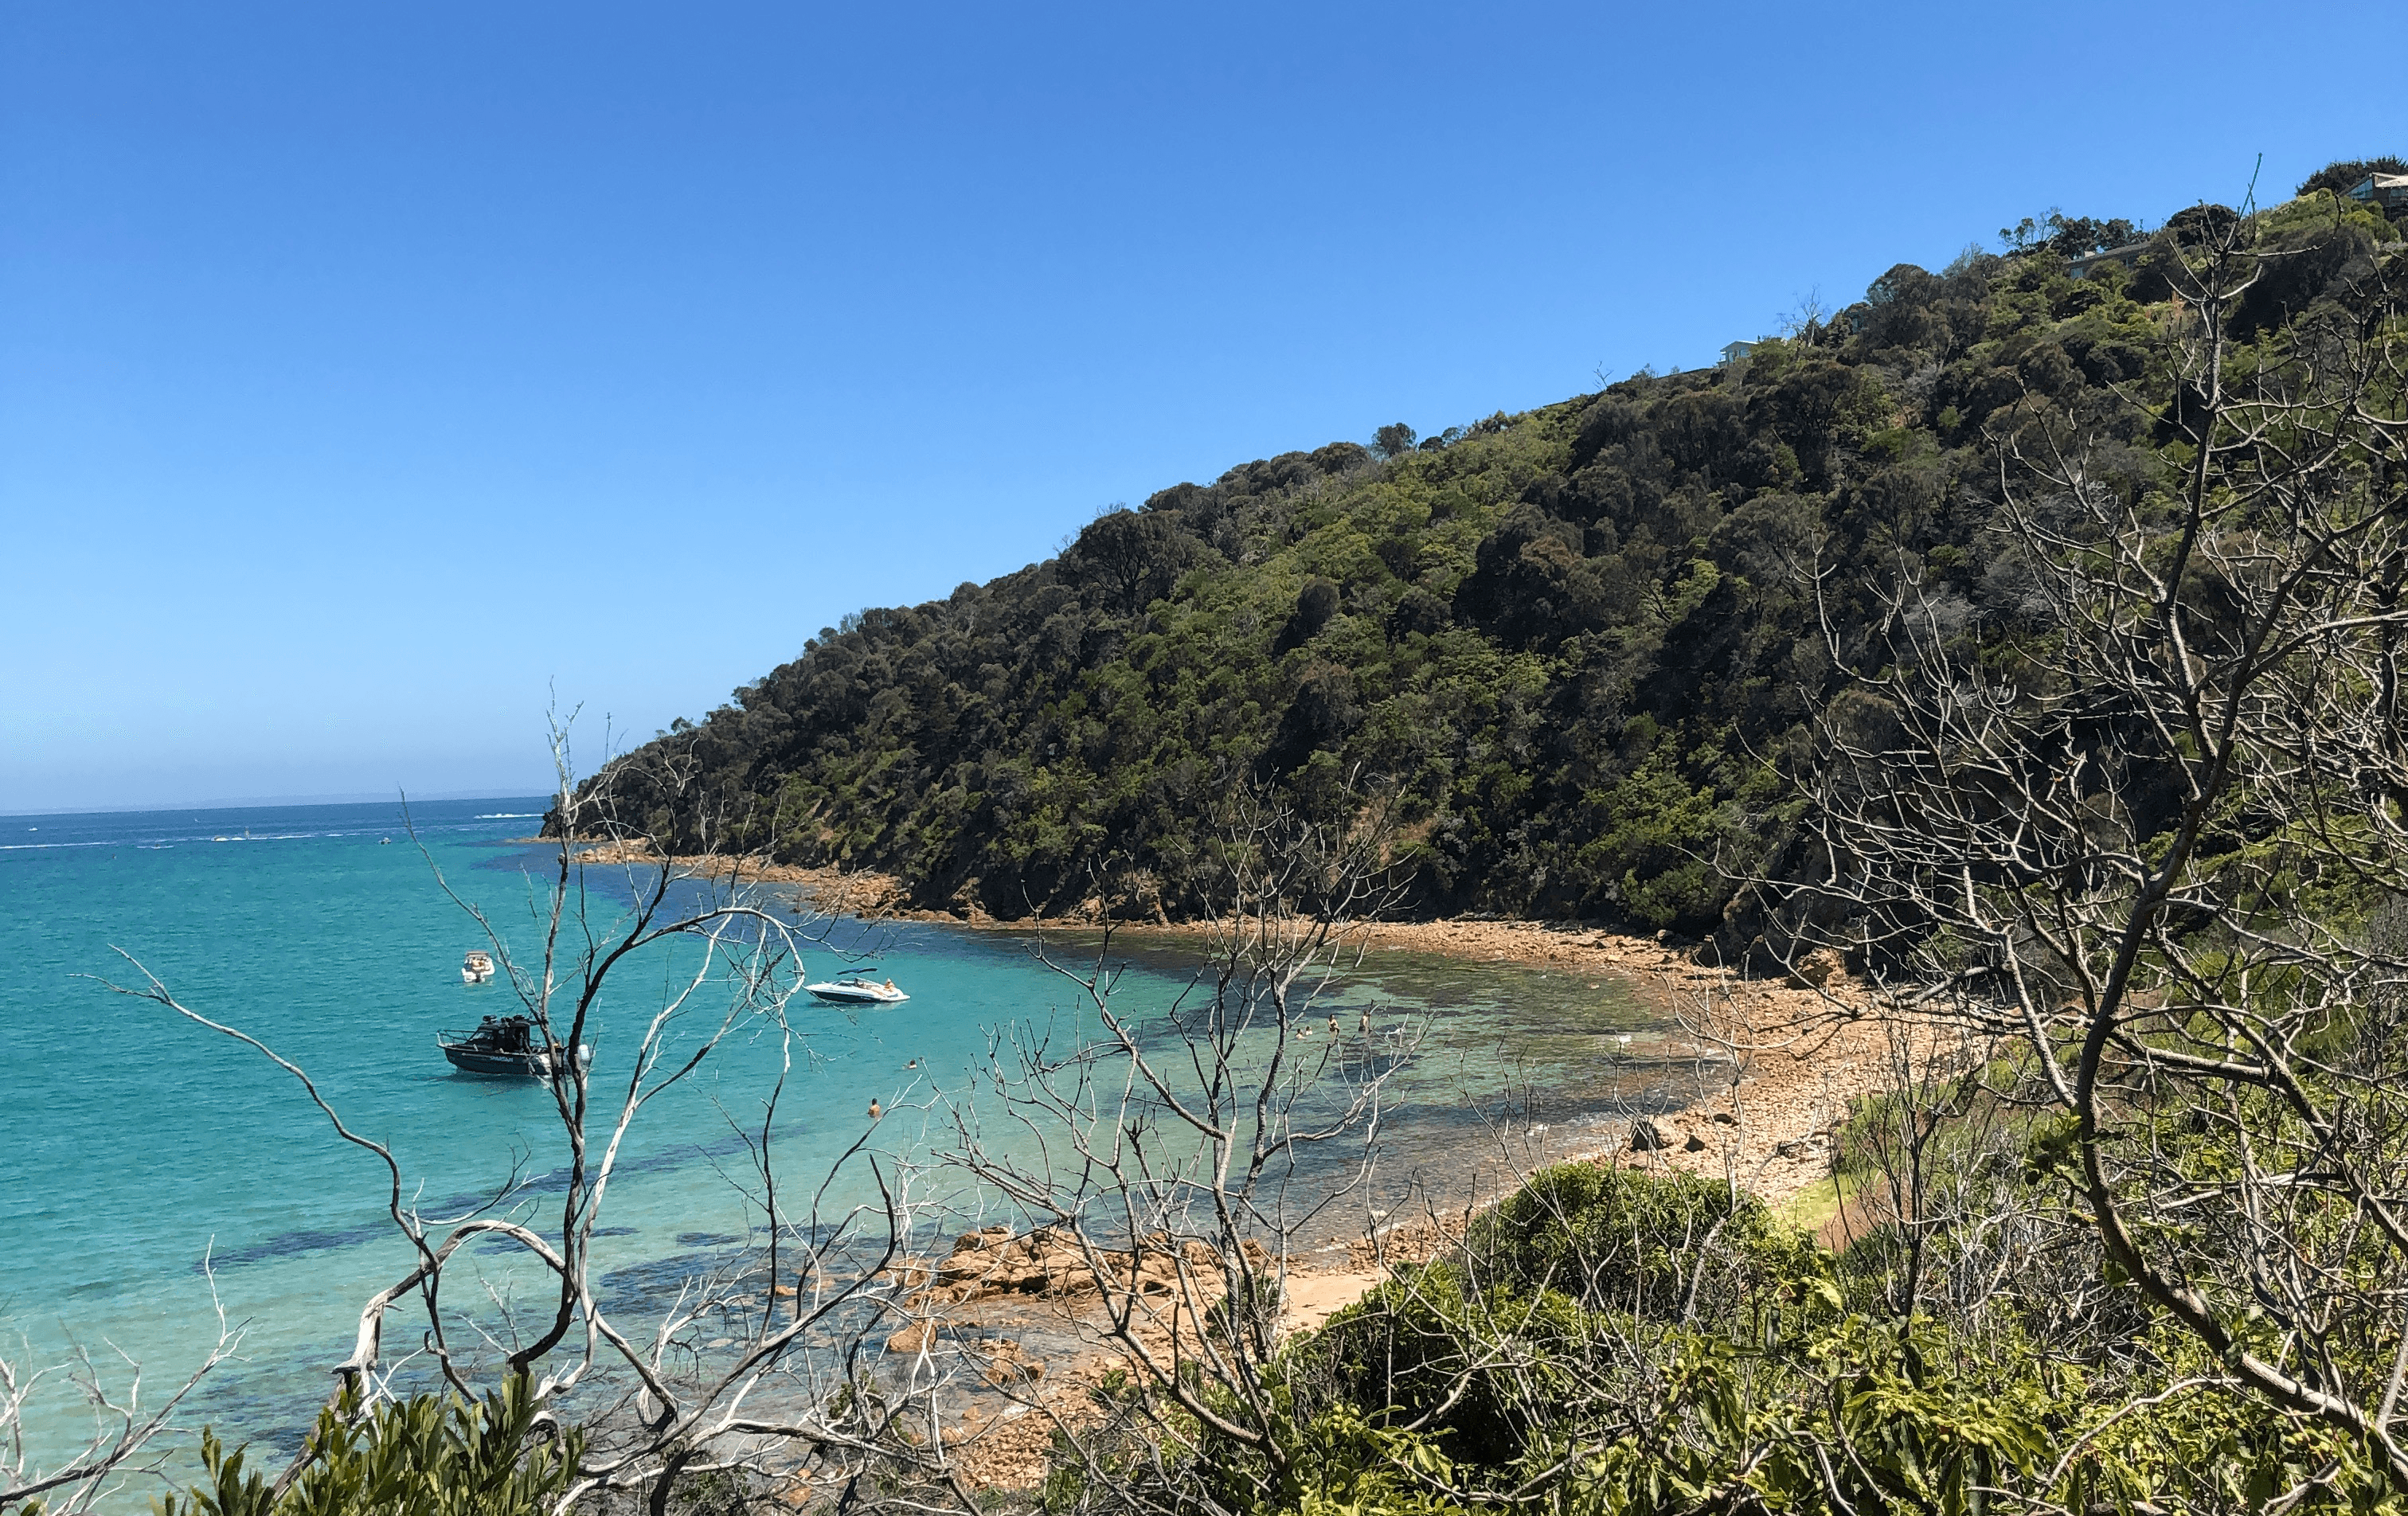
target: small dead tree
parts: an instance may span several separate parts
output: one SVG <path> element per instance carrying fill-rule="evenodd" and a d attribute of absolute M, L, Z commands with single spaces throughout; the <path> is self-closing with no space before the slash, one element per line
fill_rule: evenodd
<path fill-rule="evenodd" d="M 573 1417 L 584 1430 L 583 1456 L 561 1507 L 631 1493 L 658 1513 L 680 1484 L 708 1474 L 796 1477 L 844 1485 L 875 1466 L 906 1484 L 924 1470 L 936 1380 L 896 1377 L 867 1346 L 897 1308 L 896 1265 L 914 1224 L 913 1175 L 870 1146 L 873 1122 L 814 1185 L 781 1184 L 773 1153 L 783 1073 L 744 1133 L 769 1245 L 738 1266 L 691 1280 L 657 1320 L 630 1322 L 607 1309 L 597 1293 L 592 1245 L 629 1134 L 647 1108 L 739 1037 L 775 1037 L 785 1071 L 802 1046 L 785 1010 L 801 988 L 800 952 L 825 922 L 796 923 L 762 896 L 744 859 L 713 859 L 711 872 L 688 872 L 614 822 L 604 786 L 576 786 L 565 724 L 554 723 L 557 849 L 549 885 L 532 899 L 532 952 L 437 875 L 437 883 L 479 925 L 528 1020 L 567 1161 L 557 1215 L 540 1222 L 534 1194 L 507 1182 L 471 1213 L 438 1217 L 421 1211 L 390 1149 L 351 1128 L 304 1070 L 252 1036 L 190 1008 L 128 955 L 136 981 L 110 986 L 252 1047 L 293 1075 L 341 1139 L 375 1156 L 386 1174 L 386 1213 L 415 1256 L 408 1272 L 366 1302 L 331 1402 L 339 1423 L 355 1423 L 396 1393 L 396 1361 L 385 1350 L 386 1316 L 414 1301 L 421 1320 L 411 1360 L 430 1361 L 446 1385 L 469 1400 L 508 1383 L 541 1405 L 540 1436 Z M 615 974 L 677 948 L 686 956 L 609 1084 L 598 1080 L 588 1055 L 603 992 Z M 528 1319 L 508 1307 L 481 1316 L 454 1303 L 465 1244 L 498 1239 L 540 1269 L 546 1303 Z M 322 1451 L 314 1436 L 271 1486 L 271 1500 L 289 1488 Z M 615 894 L 588 890 L 589 869 L 617 870 Z M 713 1354 L 703 1348 L 734 1330 L 735 1347 Z"/>
<path fill-rule="evenodd" d="M 1849 904 L 1855 945 L 1893 994 L 1981 1036 L 2020 1039 L 2031 1099 L 2055 1113 L 2032 1140 L 2057 1162 L 2077 1216 L 2110 1266 L 2195 1340 L 2203 1361 L 2401 1485 L 2408 1476 L 2408 1052 L 2402 943 L 2382 928 L 2408 891 L 2408 722 L 2399 702 L 2408 579 L 2408 447 L 2396 251 L 2344 270 L 2345 290 L 2300 320 L 2239 342 L 2235 313 L 2282 257 L 2244 217 L 2180 250 L 2165 334 L 2172 385 L 2144 419 L 2162 443 L 2152 454 L 2120 442 L 2134 427 L 2032 400 L 2000 432 L 1996 560 L 2024 586 L 2018 614 L 1967 632 L 1906 572 L 1872 644 L 1852 648 L 1827 621 L 1834 660 L 1862 678 L 1824 709 L 1814 824 L 1828 870 L 1814 895 Z"/>
<path fill-rule="evenodd" d="M 1109 932 L 1083 964 L 1039 952 L 1074 990 L 1081 1009 L 1071 1026 L 998 1028 L 982 1090 L 953 1106 L 953 1150 L 946 1156 L 1034 1228 L 1021 1243 L 1080 1306 L 1082 1325 L 1123 1365 L 1130 1389 L 1110 1408 L 1116 1423 L 1069 1439 L 1084 1501 L 1100 1509 L 1145 1509 L 1192 1486 L 1187 1466 L 1207 1439 L 1261 1463 L 1273 1482 L 1289 1450 L 1276 1433 L 1281 1390 L 1273 1366 L 1293 1246 L 1320 1228 L 1343 1236 L 1363 1210 L 1387 1083 L 1412 1051 L 1414 1033 L 1333 1012 L 1328 1000 L 1365 952 L 1364 925 L 1399 904 L 1384 801 L 1370 802 L 1344 825 L 1312 822 L 1282 801 L 1247 787 L 1228 799 L 1193 878 L 1208 909 L 1202 968 L 1168 1008 L 1127 1006 Z M 968 1237 L 936 1281 L 977 1284 L 981 1239 Z"/>
<path fill-rule="evenodd" d="M 200 1366 L 156 1405 L 144 1406 L 141 1366 L 120 1352 L 122 1388 L 111 1388 L 111 1376 L 95 1364 L 89 1350 L 77 1344 L 68 1363 L 39 1366 L 28 1341 L 15 1360 L 0 1357 L 0 1513 L 37 1508 L 49 1516 L 79 1516 L 119 1502 L 138 1482 L 166 1483 L 166 1466 L 183 1429 L 175 1419 L 182 1403 L 218 1366 L 238 1353 L 243 1329 L 229 1323 L 216 1295 L 214 1274 L 203 1260 L 218 1318 L 218 1336 Z M 54 1387 L 81 1403 L 93 1427 L 82 1445 L 50 1464 L 37 1463 L 27 1434 L 28 1414 Z"/>

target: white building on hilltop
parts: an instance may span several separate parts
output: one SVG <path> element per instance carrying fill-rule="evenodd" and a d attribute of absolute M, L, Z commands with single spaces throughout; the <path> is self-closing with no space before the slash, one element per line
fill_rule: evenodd
<path fill-rule="evenodd" d="M 2408 174 L 2372 173 L 2345 192 L 2348 197 L 2380 206 L 2387 210 L 2408 205 Z"/>

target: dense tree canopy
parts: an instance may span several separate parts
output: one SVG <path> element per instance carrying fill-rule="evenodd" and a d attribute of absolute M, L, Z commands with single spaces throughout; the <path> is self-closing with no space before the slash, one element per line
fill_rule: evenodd
<path fill-rule="evenodd" d="M 681 726 L 611 765 L 622 818 L 680 853 L 724 846 L 896 873 L 919 904 L 1012 916 L 1095 900 L 1133 914 L 1189 907 L 1186 862 L 1204 798 L 1243 781 L 1278 783 L 1310 807 L 1340 808 L 1369 785 L 1393 788 L 1422 908 L 1602 917 L 1687 933 L 1749 930 L 1735 879 L 1800 865 L 1788 823 L 1809 708 L 1832 696 L 1876 645 L 1874 585 L 1918 574 L 1933 588 L 1930 614 L 1957 626 L 2014 628 L 2032 595 L 2026 570 L 1988 551 L 2000 447 L 2039 416 L 2079 419 L 2138 474 L 2164 441 L 2139 405 L 2168 388 L 2161 336 L 2175 307 L 2162 259 L 2232 211 L 2206 206 L 2172 219 L 2131 268 L 2110 261 L 2075 279 L 2069 258 L 2135 233 L 2128 222 L 2055 217 L 2003 257 L 1970 252 L 1939 272 L 1899 264 L 1837 316 L 1722 368 L 1625 379 L 1597 393 L 1419 440 L 1411 427 L 1252 463 L 1097 518 L 1059 556 L 924 605 L 862 611 L 698 722 Z M 2272 260 L 2240 324 L 2261 336 L 2341 292 L 2401 236 L 2377 208 L 2315 195 L 2262 217 Z"/>

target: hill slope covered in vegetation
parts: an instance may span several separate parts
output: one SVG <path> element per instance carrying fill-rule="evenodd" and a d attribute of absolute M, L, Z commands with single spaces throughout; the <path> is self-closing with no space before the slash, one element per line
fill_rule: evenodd
<path fill-rule="evenodd" d="M 1408 429 L 1251 463 L 1095 520 L 1060 556 L 919 606 L 860 612 L 697 722 L 682 722 L 597 775 L 620 821 L 676 852 L 764 849 L 781 861 L 892 871 L 920 905 L 1013 917 L 1099 898 L 1121 913 L 1178 915 L 1194 905 L 1186 865 L 1211 798 L 1240 781 L 1269 783 L 1326 814 L 1388 789 L 1421 909 L 1599 917 L 1693 935 L 1747 927 L 1738 880 L 1799 867 L 1790 778 L 1810 749 L 1806 720 L 1878 645 L 1879 587 L 1919 576 L 1937 616 L 1965 629 L 2013 629 L 2032 597 L 2031 565 L 1988 551 L 2001 450 L 2039 419 L 2079 423 L 2137 477 L 2160 466 L 2154 406 L 2169 397 L 2162 329 L 2179 308 L 2168 273 L 2180 247 L 2234 213 L 2206 205 L 2176 216 L 2138 256 L 2075 270 L 2072 259 L 2133 236 L 2129 223 L 2059 218 L 2022 228 L 2003 256 L 1970 251 L 1938 273 L 1899 264 L 1846 308 L 1716 370 L 1649 376 L 1415 443 Z M 2274 259 L 2239 314 L 2243 341 L 2332 300 L 2400 244 L 2382 209 L 2330 193 L 2331 170 L 2262 220 Z"/>

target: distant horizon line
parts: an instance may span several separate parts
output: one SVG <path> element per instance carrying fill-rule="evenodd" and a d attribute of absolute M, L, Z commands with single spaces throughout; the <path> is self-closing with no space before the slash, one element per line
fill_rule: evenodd
<path fill-rule="evenodd" d="M 550 799 L 549 785 L 534 789 L 517 789 L 492 787 L 434 792 L 345 792 L 310 794 L 228 797 L 197 800 L 36 808 L 20 810 L 0 810 L 0 819 L 18 817 L 156 813 L 182 810 L 227 810 L 273 808 L 295 806 L 374 804 L 382 801 L 519 800 L 532 798 Z"/>

